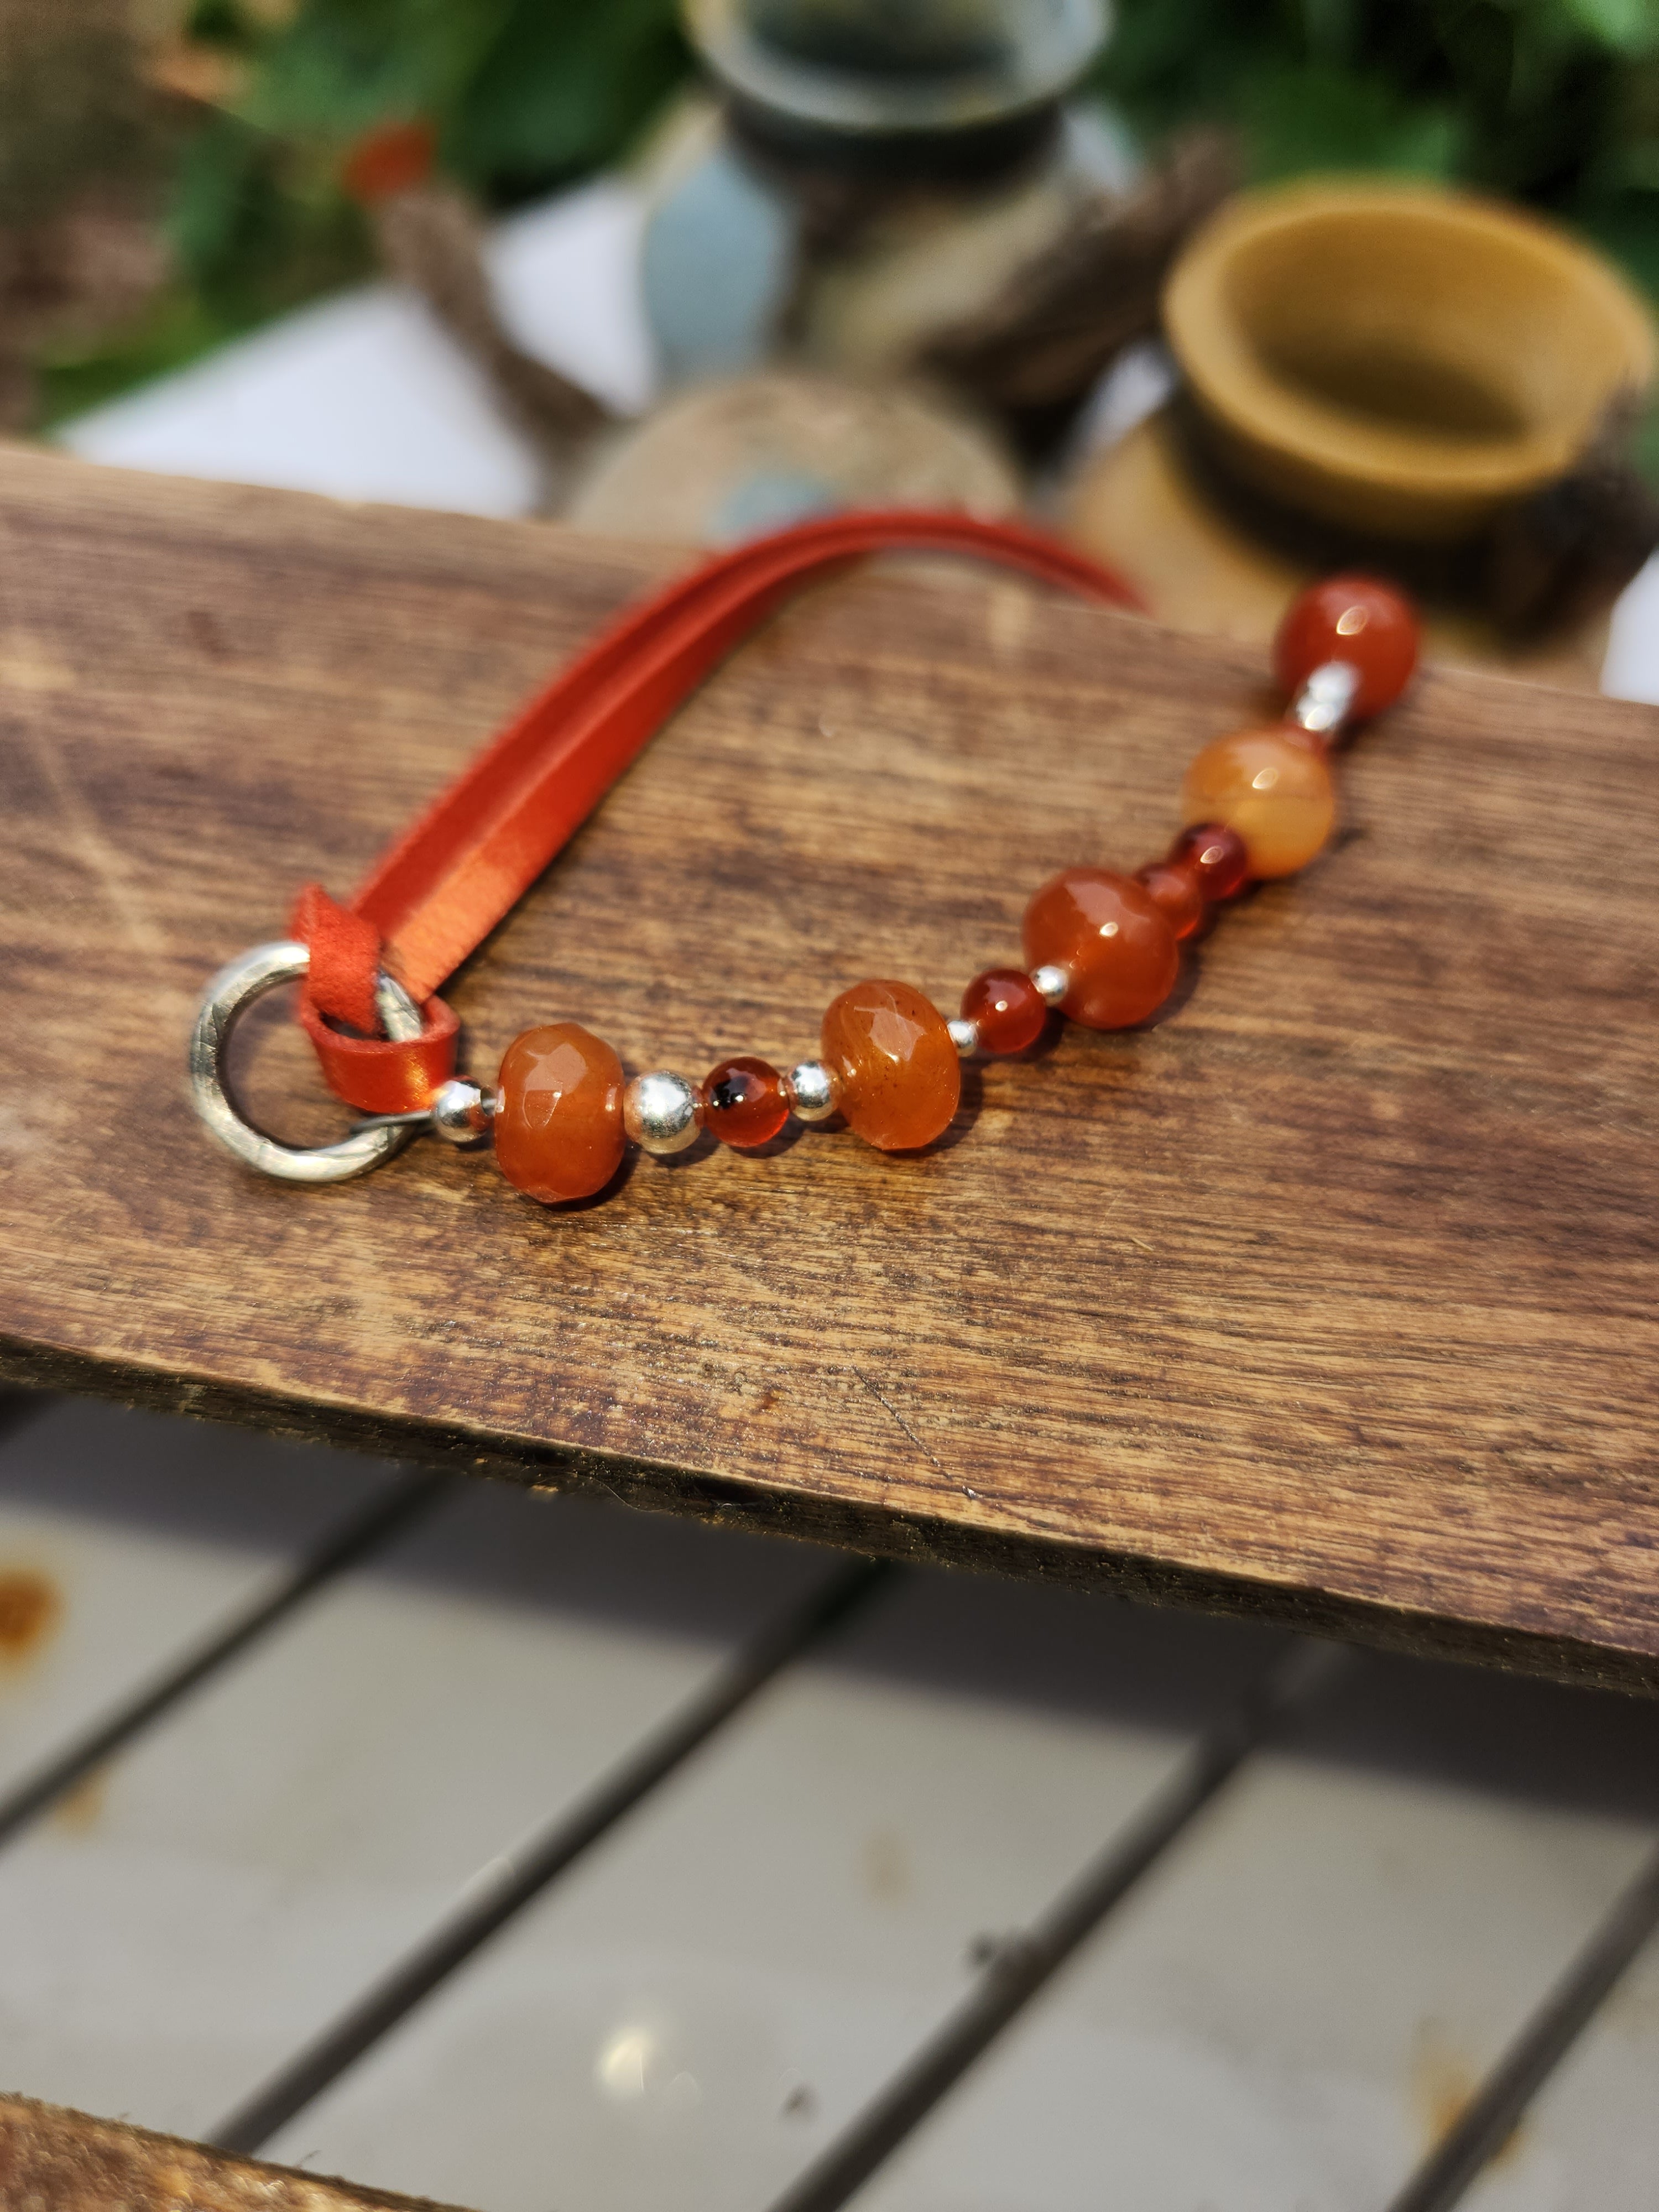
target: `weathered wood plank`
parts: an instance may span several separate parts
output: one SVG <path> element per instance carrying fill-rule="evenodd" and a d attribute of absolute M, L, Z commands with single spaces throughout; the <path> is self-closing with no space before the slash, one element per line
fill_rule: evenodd
<path fill-rule="evenodd" d="M 282 2167 L 235 2159 L 198 2145 L 12 2095 L 0 2095 L 0 2198 L 11 2212 L 444 2212 L 427 2202 Z"/>
<path fill-rule="evenodd" d="M 662 553 L 509 526 L 119 476 L 15 453 L 0 473 L 6 976 L 10 995 L 0 1315 L 10 1374 L 222 1413 L 832 1539 L 1267 1611 L 1308 1625 L 1626 1683 L 1659 1683 L 1659 1481 L 1653 1459 L 1655 904 L 1632 826 L 1652 818 L 1659 769 L 1655 712 L 1474 677 L 1433 677 L 1352 755 L 1339 848 L 1225 918 L 1168 1020 L 1134 1036 L 1066 1035 L 1050 1054 L 973 1077 L 960 1122 L 931 1157 L 897 1161 L 820 1131 L 764 1159 L 720 1152 L 637 1168 L 605 1201 L 556 1216 L 514 1198 L 486 1161 L 421 1146 L 368 1182 L 313 1194 L 250 1177 L 199 1133 L 183 1097 L 182 1042 L 200 981 L 225 957 L 280 929 L 291 890 L 314 873 L 340 890 L 548 668 L 665 563 Z M 481 1070 L 528 1021 L 568 1014 L 612 1038 L 628 1063 L 701 1068 L 730 1048 L 796 1057 L 833 993 L 869 973 L 906 975 L 945 1003 L 976 967 L 1012 954 L 1030 887 L 1069 860 L 1141 858 L 1168 834 L 1181 764 L 1197 744 L 1265 703 L 1256 657 L 994 580 L 864 575 L 813 593 L 728 666 L 681 716 L 453 991 Z M 285 1030 L 259 1062 L 256 1102 L 295 1135 L 340 1126 Z"/>

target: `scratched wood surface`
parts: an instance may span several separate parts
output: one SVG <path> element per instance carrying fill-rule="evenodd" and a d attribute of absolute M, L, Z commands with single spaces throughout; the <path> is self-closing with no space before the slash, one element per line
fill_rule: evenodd
<path fill-rule="evenodd" d="M 1067 1032 L 1046 1053 L 970 1073 L 959 1122 L 927 1157 L 887 1158 L 828 1128 L 757 1158 L 706 1149 L 667 1166 L 642 1159 L 602 1201 L 555 1213 L 515 1197 L 484 1158 L 422 1144 L 369 1180 L 317 1194 L 258 1179 L 210 1144 L 185 1098 L 183 1042 L 203 979 L 244 945 L 280 933 L 290 892 L 312 874 L 345 893 L 380 846 L 550 667 L 675 556 L 553 532 L 117 475 L 17 452 L 0 463 L 6 1030 L 0 1325 L 10 1376 L 187 1407 L 814 1536 L 1271 1613 L 1307 1626 L 1632 1685 L 1659 1685 L 1659 1486 L 1653 1459 L 1655 897 L 1644 843 L 1659 793 L 1659 714 L 1489 678 L 1431 677 L 1349 757 L 1340 842 L 1316 866 L 1229 913 L 1161 1023 L 1132 1036 Z M 701 1069 L 732 1048 L 798 1057 L 833 993 L 866 974 L 910 978 L 946 1006 L 975 967 L 1015 955 L 1024 896 L 1059 865 L 1141 860 L 1168 836 L 1181 764 L 1200 742 L 1266 705 L 1257 657 L 981 575 L 934 569 L 846 579 L 805 597 L 709 683 L 451 992 L 483 1072 L 520 1026 L 568 1015 L 611 1037 L 629 1066 Z M 342 1126 L 280 1015 L 257 1040 L 247 1094 L 269 1126 L 310 1139 Z"/>
<path fill-rule="evenodd" d="M 232 2158 L 210 2148 L 14 2095 L 0 2094 L 0 2200 L 13 2212 L 445 2212 L 423 2201 L 270 2165 Z"/>

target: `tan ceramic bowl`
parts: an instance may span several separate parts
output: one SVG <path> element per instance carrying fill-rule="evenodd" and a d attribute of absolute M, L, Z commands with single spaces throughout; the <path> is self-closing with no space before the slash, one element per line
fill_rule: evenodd
<path fill-rule="evenodd" d="M 1644 305 L 1607 263 L 1553 225 L 1472 195 L 1398 180 L 1327 178 L 1246 193 L 1229 203 L 1195 235 L 1174 269 L 1164 298 L 1167 333 L 1190 391 L 1224 457 L 1242 477 L 1296 507 L 1365 532 L 1443 543 L 1474 533 L 1498 507 L 1566 473 L 1583 453 L 1610 402 L 1646 388 L 1655 374 L 1655 332 Z"/>

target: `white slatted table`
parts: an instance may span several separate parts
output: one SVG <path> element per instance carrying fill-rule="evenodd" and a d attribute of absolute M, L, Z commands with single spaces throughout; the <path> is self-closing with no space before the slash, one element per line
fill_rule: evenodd
<path fill-rule="evenodd" d="M 0 1570 L 52 1576 L 59 1609 L 0 1683 L 0 1741 L 27 1744 L 11 1792 L 131 1701 L 137 1653 L 149 1682 L 368 1525 L 349 1557 L 0 1842 L 0 2085 L 495 2212 L 615 2212 L 641 2203 L 792 2212 L 1063 2212 L 1212 2203 L 1224 2212 L 1382 2212 L 1604 1926 L 1659 1844 L 1659 1705 L 1397 1658 L 1303 1646 L 1254 1628 L 976 1577 L 860 1570 L 809 1547 L 732 1536 L 588 1503 L 441 1483 L 185 1424 L 69 1407 L 46 1413 L 0 1448 Z M 1547 2076 L 1512 2147 L 1468 2201 L 1517 2212 L 1646 2206 L 1659 2150 L 1659 2005 L 1647 1956 Z M 1072 1954 L 1017 2008 L 997 1993 L 1089 1868 L 1096 1887 Z M 1278 1716 L 1235 1735 L 1232 1719 L 1263 1680 L 1289 1692 Z M 412 1985 L 406 1968 L 448 1942 L 452 1956 Z"/>

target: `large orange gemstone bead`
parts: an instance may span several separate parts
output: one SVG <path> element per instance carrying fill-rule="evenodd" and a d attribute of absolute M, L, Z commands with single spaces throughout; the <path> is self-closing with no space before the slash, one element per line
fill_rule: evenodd
<path fill-rule="evenodd" d="M 1364 575 L 1351 574 L 1327 578 L 1299 595 L 1286 612 L 1274 641 L 1274 666 L 1280 684 L 1293 696 L 1317 666 L 1330 661 L 1344 661 L 1354 668 L 1359 680 L 1351 711 L 1358 719 L 1376 714 L 1399 697 L 1414 672 L 1419 650 L 1419 624 L 1411 604 L 1388 585 Z"/>
<path fill-rule="evenodd" d="M 555 1023 L 523 1032 L 507 1049 L 500 1070 L 495 1122 L 495 1153 L 502 1171 L 519 1189 L 544 1203 L 587 1197 L 605 1187 L 621 1165 L 625 1144 L 623 1119 L 623 1069 L 613 1048 L 574 1023 Z"/>
<path fill-rule="evenodd" d="M 1038 890 L 1026 910 L 1023 927 L 1024 949 L 1030 968 L 1055 964 L 1066 969 L 1072 981 L 1060 1006 L 1066 1016 L 1090 1027 L 1114 1030 L 1144 1021 L 1166 1000 L 1178 976 L 1179 955 L 1175 928 L 1149 889 L 1132 878 L 1097 868 L 1080 867 L 1063 872 Z"/>
<path fill-rule="evenodd" d="M 960 1059 L 943 1016 L 920 992 L 902 982 L 872 979 L 860 983 L 835 999 L 823 1017 L 820 1055 L 839 1079 L 839 1108 L 854 1132 L 882 1150 L 911 1150 L 933 1142 L 949 1125 L 960 1102 Z"/>
<path fill-rule="evenodd" d="M 1327 842 L 1334 820 L 1334 784 L 1322 750 L 1310 745 L 1304 735 L 1269 726 L 1239 732 L 1215 742 L 1200 752 L 1188 769 L 1181 790 L 1182 819 L 1188 823 L 1219 823 L 1233 829 L 1243 842 L 1252 877 L 1269 879 L 1291 874 L 1310 861 Z"/>

